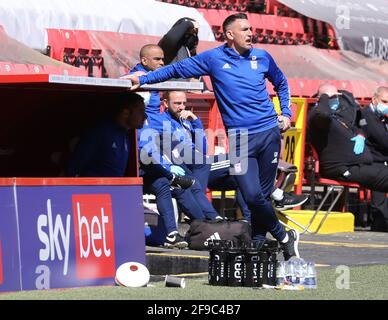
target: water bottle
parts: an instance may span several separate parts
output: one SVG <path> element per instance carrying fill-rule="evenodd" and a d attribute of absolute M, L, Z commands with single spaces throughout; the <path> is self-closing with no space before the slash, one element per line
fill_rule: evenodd
<path fill-rule="evenodd" d="M 228 261 L 227 242 L 219 240 L 214 240 L 209 243 L 210 247 L 209 258 L 209 266 L 208 264 L 209 272 L 208 279 L 210 285 L 219 286 L 228 286 L 227 269 Z"/>
<path fill-rule="evenodd" d="M 286 280 L 290 283 L 294 283 L 295 281 L 296 276 L 295 269 L 295 264 L 293 260 L 288 260 L 286 264 Z"/>
<path fill-rule="evenodd" d="M 268 281 L 267 284 L 271 286 L 275 286 L 276 284 L 276 274 L 277 254 L 277 248 L 270 248 L 268 253 L 269 253 L 268 265 L 267 274 Z"/>
<path fill-rule="evenodd" d="M 305 276 L 305 269 L 304 267 L 305 263 L 303 259 L 298 259 L 294 260 L 295 281 L 294 284 L 304 284 Z"/>
<path fill-rule="evenodd" d="M 266 239 L 260 250 L 259 254 L 260 258 L 259 271 L 259 276 L 262 280 L 262 283 L 266 285 L 275 286 L 276 284 L 276 267 L 278 247 L 278 242 L 275 240 L 270 240 Z"/>
<path fill-rule="evenodd" d="M 262 287 L 262 282 L 259 277 L 259 261 L 260 263 L 259 248 L 261 247 L 262 243 L 256 241 L 252 241 L 248 247 L 245 252 L 244 274 L 243 285 L 246 287 Z"/>
<path fill-rule="evenodd" d="M 307 262 L 305 279 L 304 280 L 304 287 L 307 288 L 313 288 L 313 289 L 317 288 L 317 277 L 315 263 L 313 262 Z"/>
<path fill-rule="evenodd" d="M 243 279 L 244 275 L 243 273 L 245 268 L 244 265 L 244 252 L 241 247 L 233 247 L 228 249 L 227 254 L 228 252 L 228 265 L 227 270 L 228 270 L 227 274 L 228 280 L 228 286 L 234 286 L 232 287 L 242 286 L 243 284 Z"/>
<path fill-rule="evenodd" d="M 286 280 L 286 262 L 284 261 L 280 261 L 279 263 L 278 261 L 276 272 L 276 285 L 280 285 L 283 284 Z"/>

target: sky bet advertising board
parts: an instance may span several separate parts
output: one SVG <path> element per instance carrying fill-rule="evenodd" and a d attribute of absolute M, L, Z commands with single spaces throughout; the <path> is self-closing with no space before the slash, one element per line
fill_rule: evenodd
<path fill-rule="evenodd" d="M 1 206 L 1 234 L 0 291 L 45 289 L 100 285 L 114 285 L 115 270 L 123 263 L 133 261 L 145 264 L 144 217 L 142 202 L 142 186 L 128 186 L 19 186 L 14 193 L 7 194 Z"/>

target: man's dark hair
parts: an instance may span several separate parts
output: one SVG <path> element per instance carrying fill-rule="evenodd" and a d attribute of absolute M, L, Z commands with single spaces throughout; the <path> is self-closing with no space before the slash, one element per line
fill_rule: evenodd
<path fill-rule="evenodd" d="M 121 93 L 116 93 L 112 99 L 111 114 L 112 117 L 116 117 L 125 109 L 130 108 L 134 105 L 141 103 L 145 103 L 143 97 L 135 93 L 129 92 L 123 92 Z"/>
<path fill-rule="evenodd" d="M 241 19 L 248 20 L 248 18 L 246 14 L 244 13 L 237 13 L 232 15 L 231 15 L 227 17 L 224 21 L 222 26 L 223 30 L 223 32 L 226 32 L 227 27 L 232 24 L 232 23 L 238 19 Z"/>

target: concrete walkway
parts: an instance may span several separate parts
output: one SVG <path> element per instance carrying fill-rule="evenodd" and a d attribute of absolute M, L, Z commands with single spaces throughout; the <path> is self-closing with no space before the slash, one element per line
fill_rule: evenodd
<path fill-rule="evenodd" d="M 318 267 L 323 267 L 343 265 L 351 266 L 360 265 L 383 264 L 388 264 L 388 233 L 381 233 L 365 231 L 357 231 L 353 233 L 346 233 L 323 235 L 301 235 L 299 249 L 301 257 L 309 261 L 314 261 Z M 205 273 L 207 270 L 207 265 L 208 251 L 180 250 L 176 250 L 153 247 L 147 247 L 147 264 L 150 270 L 151 274 L 178 274 Z M 281 254 L 278 258 L 281 259 Z"/>

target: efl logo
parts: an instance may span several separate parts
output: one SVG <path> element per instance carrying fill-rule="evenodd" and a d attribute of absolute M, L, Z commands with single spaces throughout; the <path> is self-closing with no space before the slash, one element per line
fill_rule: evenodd
<path fill-rule="evenodd" d="M 74 223 L 76 250 L 76 259 L 77 277 L 80 279 L 92 279 L 99 278 L 114 277 L 115 273 L 114 233 L 113 226 L 111 196 L 108 194 L 99 194 L 95 195 L 73 195 L 72 199 Z"/>
<path fill-rule="evenodd" d="M 3 277 L 2 262 L 2 252 L 1 241 L 0 244 L 0 286 L 3 282 Z"/>

